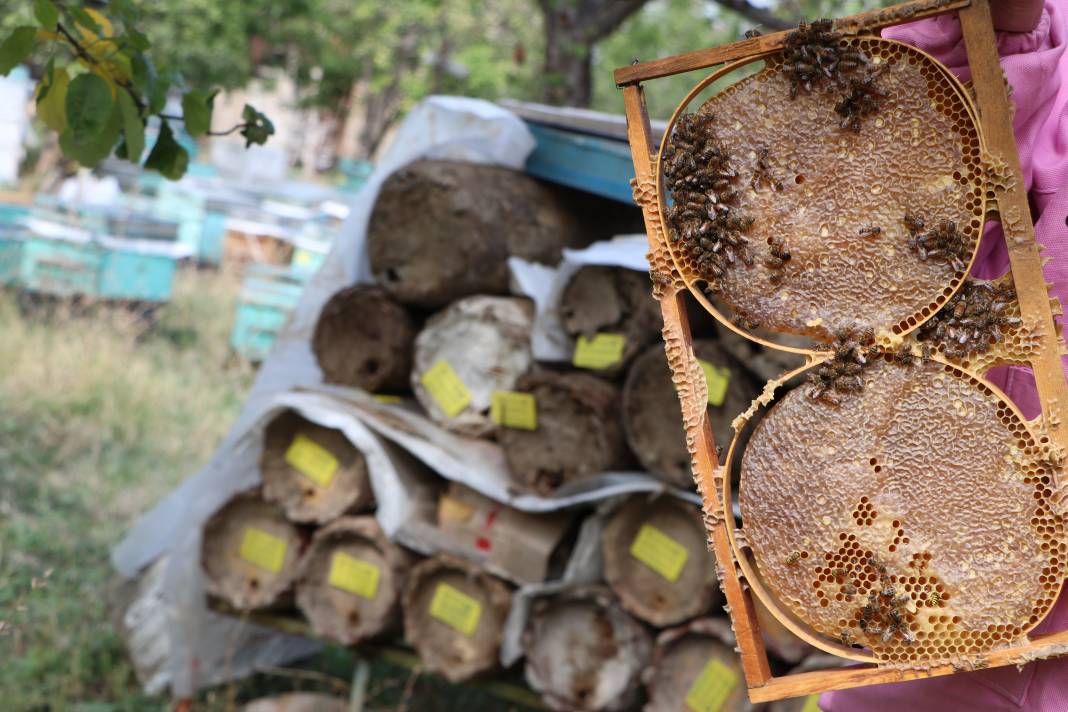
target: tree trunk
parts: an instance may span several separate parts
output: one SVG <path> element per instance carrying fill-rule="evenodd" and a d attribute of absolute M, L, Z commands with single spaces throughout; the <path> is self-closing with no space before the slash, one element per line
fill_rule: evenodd
<path fill-rule="evenodd" d="M 535 600 L 522 644 L 526 659 L 525 677 L 532 689 L 541 694 L 549 709 L 570 712 L 634 709 L 640 692 L 639 680 L 650 659 L 652 642 L 646 628 L 623 611 L 607 589 L 598 586 L 571 590 Z"/>
<path fill-rule="evenodd" d="M 437 309 L 468 295 L 503 295 L 509 293 L 508 258 L 512 256 L 546 264 L 558 263 L 563 248 L 583 246 L 601 236 L 591 209 L 586 216 L 573 209 L 564 191 L 539 182 L 519 172 L 501 167 L 442 161 L 419 161 L 394 172 L 383 185 L 369 220 L 367 241 L 370 264 L 376 279 L 394 299 L 406 305 Z"/>
<path fill-rule="evenodd" d="M 672 626 L 708 611 L 720 597 L 715 559 L 708 555 L 707 535 L 700 512 L 696 506 L 670 496 L 663 496 L 650 503 L 647 495 L 639 495 L 632 498 L 608 519 L 602 534 L 602 550 L 605 578 L 629 613 L 657 627 Z M 663 556 L 663 551 L 681 552 L 677 555 Z M 649 552 L 662 555 L 649 557 Z"/>
<path fill-rule="evenodd" d="M 373 516 L 344 517 L 317 531 L 302 561 L 296 594 L 297 605 L 307 618 L 316 634 L 346 645 L 352 645 L 382 633 L 399 620 L 399 602 L 408 570 L 413 563 L 413 557 L 386 537 Z"/>
<path fill-rule="evenodd" d="M 302 543 L 300 531 L 288 521 L 279 507 L 263 500 L 257 490 L 236 495 L 204 524 L 201 549 L 201 565 L 205 574 L 208 593 L 220 597 L 228 604 L 240 610 L 263 608 L 275 603 L 292 585 L 297 576 Z"/>
<path fill-rule="evenodd" d="M 591 79 L 592 50 L 596 43 L 616 30 L 622 22 L 644 5 L 647 0 L 538 0 L 542 12 L 545 41 L 545 102 L 552 104 L 584 107 L 590 104 L 592 90 Z"/>
<path fill-rule="evenodd" d="M 341 431 L 324 427 L 306 420 L 295 412 L 286 410 L 267 425 L 259 464 L 263 479 L 264 498 L 283 507 L 287 517 L 294 522 L 323 524 L 347 512 L 366 510 L 374 504 L 374 495 L 370 485 L 368 470 L 363 453 L 356 449 Z"/>
<path fill-rule="evenodd" d="M 511 600 L 511 590 L 501 581 L 485 573 L 475 565 L 451 556 L 440 555 L 420 563 L 412 570 L 403 595 L 405 638 L 419 655 L 426 669 L 441 675 L 451 682 L 462 682 L 482 673 L 497 669 L 500 665 L 499 652 Z"/>
<path fill-rule="evenodd" d="M 644 676 L 648 700 L 644 712 L 673 712 L 690 707 L 686 704 L 687 696 L 710 662 L 715 661 L 726 669 L 718 683 L 725 685 L 731 674 L 738 681 L 745 680 L 739 658 L 733 650 L 734 639 L 727 621 L 719 618 L 702 618 L 678 627 L 662 631 L 657 637 L 652 662 Z M 755 707 L 748 702 L 745 684 L 736 684 L 727 689 L 721 704 L 715 708 L 723 712 L 748 712 Z"/>
<path fill-rule="evenodd" d="M 413 344 L 417 331 L 416 321 L 405 308 L 394 301 L 379 286 L 359 285 L 336 292 L 321 310 L 312 339 L 313 350 L 326 382 L 359 388 L 371 393 L 383 391 L 393 393 L 407 390 L 411 368 Z"/>
<path fill-rule="evenodd" d="M 545 370 L 535 370 L 519 379 L 516 390 L 533 394 L 536 400 L 537 430 L 502 428 L 498 435 L 515 485 L 525 491 L 533 491 L 544 496 L 569 482 L 600 473 L 627 469 L 632 463 L 632 457 L 627 448 L 622 424 L 620 390 L 614 385 L 594 376 L 579 372 L 561 373 Z"/>

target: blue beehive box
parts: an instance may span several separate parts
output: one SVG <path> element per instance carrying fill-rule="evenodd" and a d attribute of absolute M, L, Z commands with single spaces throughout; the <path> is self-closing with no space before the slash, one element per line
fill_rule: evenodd
<path fill-rule="evenodd" d="M 290 315 L 296 307 L 305 286 L 306 275 L 288 268 L 255 263 L 248 266 L 238 301 L 233 329 L 231 333 L 231 344 L 234 350 L 250 361 L 259 362 L 266 358 Z"/>

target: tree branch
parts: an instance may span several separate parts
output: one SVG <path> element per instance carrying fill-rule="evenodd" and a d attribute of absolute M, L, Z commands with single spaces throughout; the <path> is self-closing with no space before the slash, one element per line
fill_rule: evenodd
<path fill-rule="evenodd" d="M 585 27 L 584 36 L 588 41 L 596 42 L 606 37 L 613 32 L 629 17 L 644 6 L 648 0 L 595 0 L 583 4 L 580 13 L 580 23 Z"/>
<path fill-rule="evenodd" d="M 713 0 L 720 6 L 733 11 L 769 30 L 782 30 L 794 27 L 797 23 L 782 19 L 772 13 L 768 10 L 751 4 L 748 0 Z"/>

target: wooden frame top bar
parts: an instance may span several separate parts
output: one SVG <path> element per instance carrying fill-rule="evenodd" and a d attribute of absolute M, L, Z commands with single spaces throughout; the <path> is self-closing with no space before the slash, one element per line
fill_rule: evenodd
<path fill-rule="evenodd" d="M 666 58 L 633 64 L 615 70 L 614 77 L 617 86 L 621 87 L 649 80 L 713 66 L 770 52 L 781 48 L 791 29 L 771 34 L 754 37 L 718 47 L 703 49 Z M 971 0 L 914 0 L 906 3 L 841 19 L 834 22 L 835 29 L 848 34 L 856 34 L 874 31 L 883 27 L 909 22 L 967 7 L 971 4 Z"/>

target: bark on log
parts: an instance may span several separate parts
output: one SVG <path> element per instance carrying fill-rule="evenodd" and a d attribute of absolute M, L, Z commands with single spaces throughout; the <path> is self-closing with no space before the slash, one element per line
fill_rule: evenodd
<path fill-rule="evenodd" d="M 691 708 L 685 701 L 692 692 L 700 701 L 707 701 L 709 707 L 726 712 L 747 712 L 756 708 L 748 702 L 745 679 L 739 659 L 733 649 L 734 639 L 728 622 L 722 619 L 704 618 L 679 627 L 663 631 L 657 638 L 652 662 L 644 677 L 648 700 L 643 712 L 674 712 Z M 715 682 L 708 687 L 700 686 L 708 692 L 694 691 L 694 684 L 710 664 L 715 668 L 709 673 L 715 676 Z M 710 706 L 721 697 L 722 701 L 719 706 Z"/>
<path fill-rule="evenodd" d="M 292 411 L 285 411 L 269 423 L 266 429 L 263 450 L 259 461 L 263 482 L 264 499 L 280 504 L 287 516 L 295 522 L 308 523 L 325 523 L 345 513 L 362 511 L 372 506 L 374 501 L 365 458 L 340 431 L 314 424 Z"/>
<path fill-rule="evenodd" d="M 258 491 L 238 494 L 211 517 L 204 525 L 201 548 L 201 565 L 206 577 L 207 590 L 237 609 L 246 610 L 269 606 L 290 589 L 297 575 L 303 541 L 300 531 L 287 520 L 279 507 L 262 499 Z"/>
<path fill-rule="evenodd" d="M 623 390 L 623 407 L 624 423 L 628 444 L 646 470 L 674 486 L 689 490 L 695 487 L 691 472 L 691 459 L 686 443 L 679 401 L 662 345 L 656 344 L 641 354 L 628 371 Z M 730 369 L 729 382 L 722 403 L 708 408 L 716 444 L 727 450 L 734 436 L 732 420 L 747 408 L 760 391 L 748 374 L 712 340 L 697 340 L 692 344 L 697 357 L 717 367 Z"/>
<path fill-rule="evenodd" d="M 652 640 L 645 628 L 621 609 L 606 588 L 590 587 L 536 600 L 523 639 L 523 648 L 526 658 L 525 674 L 528 684 L 541 695 L 550 709 L 570 712 L 630 709 L 638 699 L 640 673 L 649 661 Z"/>
<path fill-rule="evenodd" d="M 591 337 L 597 333 L 615 333 L 624 336 L 624 348 L 621 360 L 615 365 L 596 371 L 600 375 L 612 378 L 618 377 L 644 348 L 658 339 L 663 326 L 659 306 L 651 294 L 650 278 L 646 273 L 618 267 L 584 266 L 574 274 L 564 289 L 558 307 L 559 316 L 564 329 L 574 340 L 581 335 Z"/>
<path fill-rule="evenodd" d="M 391 175 L 382 187 L 370 219 L 367 238 L 370 263 L 375 278 L 398 302 L 438 309 L 452 301 L 472 294 L 508 294 L 507 257 L 514 256 L 548 264 L 558 263 L 562 248 L 584 245 L 593 240 L 586 217 L 572 208 L 564 192 L 540 183 L 519 172 L 501 167 L 434 160 L 414 162 Z"/>
<path fill-rule="evenodd" d="M 399 620 L 400 595 L 413 557 L 391 542 L 384 534 L 373 516 L 344 517 L 317 531 L 302 561 L 296 591 L 296 603 L 318 635 L 348 646 L 369 639 L 393 627 Z"/>
<path fill-rule="evenodd" d="M 395 302 L 379 287 L 359 285 L 338 291 L 324 306 L 317 321 L 312 342 L 313 350 L 326 382 L 359 388 L 369 392 L 394 392 L 406 390 L 411 369 L 413 343 L 417 330 L 416 322 L 404 307 Z"/>
<path fill-rule="evenodd" d="M 483 572 L 474 565 L 451 556 L 440 555 L 420 563 L 412 569 L 403 596 L 405 638 L 416 651 L 427 669 L 443 676 L 451 682 L 461 682 L 498 667 L 500 646 L 511 599 L 510 589 L 501 581 Z"/>
<path fill-rule="evenodd" d="M 528 299 L 476 296 L 460 300 L 433 317 L 415 339 L 413 368 L 410 381 L 413 392 L 431 418 L 449 430 L 476 437 L 489 434 L 495 427 L 489 415 L 493 391 L 513 390 L 517 380 L 531 365 L 530 337 L 533 324 L 533 306 Z M 470 402 L 457 414 L 450 416 L 424 382 L 424 376 L 439 362 L 448 363 L 470 395 Z"/>
<path fill-rule="evenodd" d="M 516 390 L 534 394 L 537 405 L 537 430 L 532 431 L 501 427 L 498 437 L 504 451 L 514 482 L 522 489 L 546 495 L 560 487 L 585 476 L 613 470 L 627 469 L 634 462 L 627 448 L 622 424 L 620 391 L 613 384 L 584 373 L 562 373 L 543 370 L 536 370 L 524 375 L 516 384 Z"/>
<path fill-rule="evenodd" d="M 708 553 L 707 536 L 699 510 L 695 506 L 670 496 L 662 496 L 651 502 L 646 495 L 632 498 L 609 518 L 602 533 L 602 548 L 605 578 L 628 612 L 658 627 L 675 625 L 705 612 L 720 599 L 715 559 Z"/>

